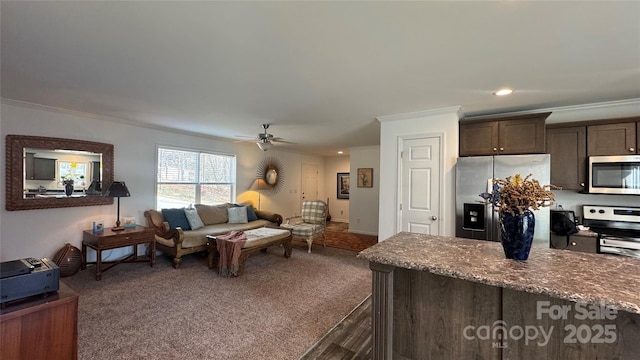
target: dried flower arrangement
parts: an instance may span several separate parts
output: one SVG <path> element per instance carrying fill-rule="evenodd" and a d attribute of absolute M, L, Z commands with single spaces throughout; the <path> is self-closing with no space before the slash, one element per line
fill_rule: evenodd
<path fill-rule="evenodd" d="M 542 207 L 552 206 L 555 196 L 550 190 L 559 188 L 553 185 L 540 185 L 539 181 L 535 179 L 531 179 L 532 174 L 527 175 L 524 179 L 519 173 L 514 176 L 510 176 L 504 179 L 496 178 L 493 179 L 493 188 L 491 193 L 483 193 L 479 195 L 485 200 L 485 204 L 493 204 L 495 212 L 507 212 L 513 215 L 517 214 L 522 214 L 527 210 L 536 210 Z"/>

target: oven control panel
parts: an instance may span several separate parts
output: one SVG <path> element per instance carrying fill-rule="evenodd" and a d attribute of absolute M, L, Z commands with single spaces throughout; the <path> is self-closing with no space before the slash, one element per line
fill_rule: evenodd
<path fill-rule="evenodd" d="M 583 205 L 583 215 L 584 219 L 588 219 L 610 221 L 622 221 L 627 222 L 640 223 L 640 208 L 630 207 L 620 207 L 596 205 Z"/>

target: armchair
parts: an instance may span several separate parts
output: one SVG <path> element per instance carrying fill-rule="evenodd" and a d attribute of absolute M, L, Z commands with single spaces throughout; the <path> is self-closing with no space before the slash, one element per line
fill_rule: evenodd
<path fill-rule="evenodd" d="M 326 203 L 320 200 L 316 200 L 312 201 L 304 201 L 302 205 L 301 215 L 287 218 L 285 223 L 280 226 L 291 231 L 293 237 L 302 237 L 308 242 L 308 252 L 311 253 L 311 250 L 313 239 L 321 235 L 323 238 L 323 245 L 326 246 L 326 238 L 325 234 L 327 209 L 328 207 Z M 301 218 L 301 222 L 291 223 L 291 219 Z"/>

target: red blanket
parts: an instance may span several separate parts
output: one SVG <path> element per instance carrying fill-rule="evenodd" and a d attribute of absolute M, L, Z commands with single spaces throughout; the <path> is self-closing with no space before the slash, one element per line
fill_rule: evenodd
<path fill-rule="evenodd" d="M 242 247 L 246 244 L 247 238 L 243 231 L 232 231 L 227 234 L 218 236 L 217 235 L 216 240 L 217 249 L 220 255 L 219 264 L 219 276 L 228 277 L 237 276 L 239 269 L 239 259 Z"/>

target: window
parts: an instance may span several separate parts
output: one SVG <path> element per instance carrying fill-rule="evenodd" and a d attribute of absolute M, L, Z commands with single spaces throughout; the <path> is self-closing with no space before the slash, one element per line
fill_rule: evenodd
<path fill-rule="evenodd" d="M 88 175 L 88 167 L 86 162 L 58 161 L 58 170 L 60 177 L 59 186 L 63 186 L 63 182 L 66 180 L 73 180 L 74 186 L 79 186 L 83 187 L 86 186 L 86 179 Z"/>
<path fill-rule="evenodd" d="M 235 198 L 235 156 L 223 154 L 208 153 L 199 151 L 183 150 L 159 147 L 158 152 L 156 205 L 158 209 L 167 208 L 184 207 L 195 203 L 212 205 L 230 202 Z"/>

